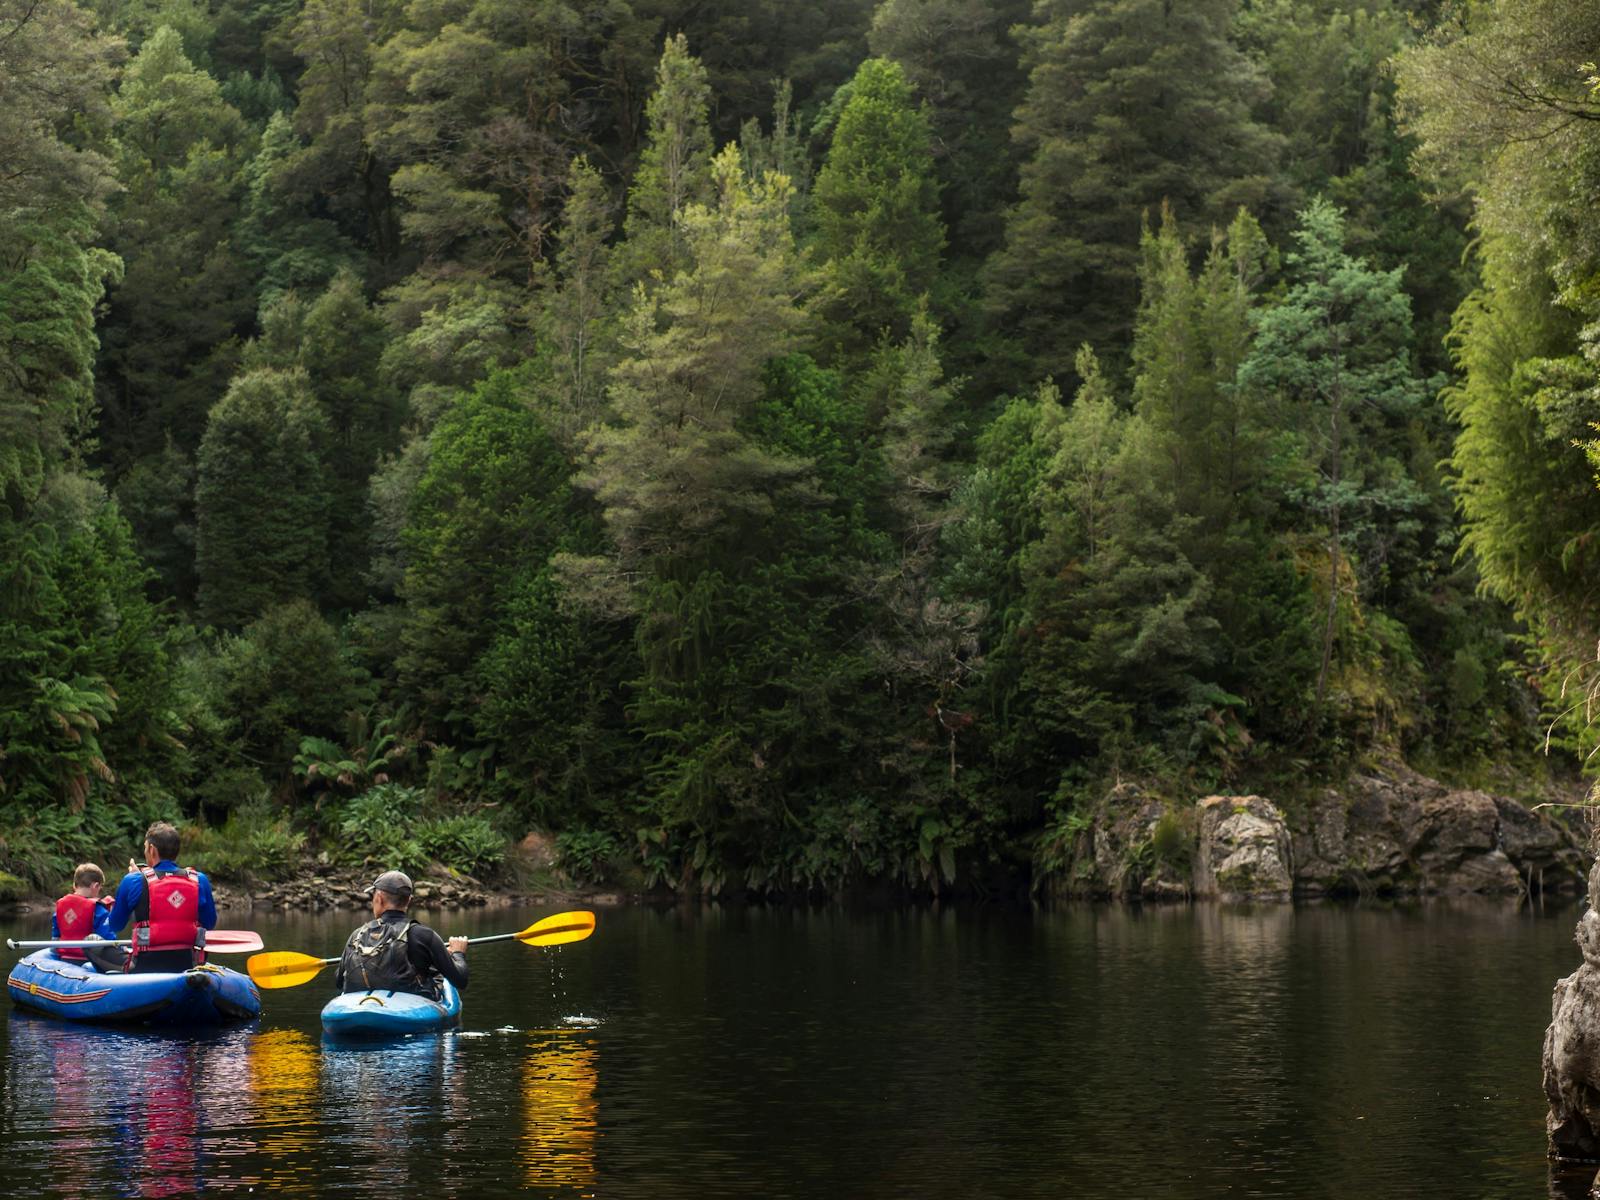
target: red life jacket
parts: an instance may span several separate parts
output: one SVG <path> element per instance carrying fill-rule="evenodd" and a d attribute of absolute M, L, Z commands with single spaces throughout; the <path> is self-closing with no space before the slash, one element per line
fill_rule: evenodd
<path fill-rule="evenodd" d="M 174 872 L 159 874 L 148 865 L 141 869 L 145 884 L 145 894 L 136 905 L 134 922 L 129 933 L 133 941 L 126 970 L 132 971 L 139 955 L 147 951 L 191 951 L 193 965 L 204 963 L 204 929 L 199 920 L 199 898 L 198 873 L 191 868 L 180 868 Z"/>
<path fill-rule="evenodd" d="M 95 931 L 95 919 L 97 902 L 91 898 L 70 893 L 57 900 L 55 908 L 55 920 L 58 937 L 67 940 L 83 940 Z M 82 949 L 57 947 L 56 954 L 58 958 L 75 961 L 83 961 L 86 957 Z"/>

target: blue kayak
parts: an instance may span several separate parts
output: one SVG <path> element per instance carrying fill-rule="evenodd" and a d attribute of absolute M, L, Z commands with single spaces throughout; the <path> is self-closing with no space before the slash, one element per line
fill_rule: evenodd
<path fill-rule="evenodd" d="M 324 1005 L 321 1016 L 324 1032 L 334 1036 L 365 1037 L 392 1037 L 441 1029 L 456 1022 L 462 1007 L 459 992 L 446 980 L 441 980 L 442 996 L 439 1000 L 408 993 L 385 990 L 356 991 L 337 996 Z"/>
<path fill-rule="evenodd" d="M 125 974 L 103 974 L 88 963 L 58 959 L 52 950 L 41 949 L 21 959 L 10 972 L 6 986 L 15 1004 L 62 1019 L 97 1022 L 144 1022 L 162 1024 L 210 1024 L 255 1018 L 260 1012 L 260 998 L 255 984 L 244 974 L 209 963 L 187 971 Z"/>

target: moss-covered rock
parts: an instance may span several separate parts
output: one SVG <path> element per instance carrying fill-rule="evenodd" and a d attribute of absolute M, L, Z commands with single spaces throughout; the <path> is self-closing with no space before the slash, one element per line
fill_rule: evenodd
<path fill-rule="evenodd" d="M 1194 894 L 1229 899 L 1287 899 L 1293 891 L 1293 844 L 1283 813 L 1270 800 L 1257 796 L 1238 797 L 1212 796 L 1198 801 L 1198 841 L 1194 872 Z"/>

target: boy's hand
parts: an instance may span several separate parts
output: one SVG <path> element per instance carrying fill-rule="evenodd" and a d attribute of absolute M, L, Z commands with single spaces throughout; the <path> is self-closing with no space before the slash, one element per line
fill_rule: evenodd
<path fill-rule="evenodd" d="M 108 908 L 114 907 L 115 902 L 115 896 L 102 896 L 98 898 L 98 903 Z"/>
<path fill-rule="evenodd" d="M 449 952 L 454 953 L 465 954 L 468 943 L 467 937 L 463 936 L 457 936 L 449 939 L 448 944 L 448 948 Z"/>
<path fill-rule="evenodd" d="M 128 874 L 138 873 L 139 869 L 138 865 L 133 858 L 130 857 L 128 864 Z"/>

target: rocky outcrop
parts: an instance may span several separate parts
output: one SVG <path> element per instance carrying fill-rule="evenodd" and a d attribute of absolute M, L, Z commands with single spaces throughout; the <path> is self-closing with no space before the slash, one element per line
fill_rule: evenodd
<path fill-rule="evenodd" d="M 1319 793 L 1292 816 L 1297 894 L 1447 894 L 1579 890 L 1588 858 L 1583 849 L 1584 832 L 1563 825 L 1515 800 L 1475 790 L 1453 789 L 1397 764 L 1376 773 L 1354 775 L 1344 786 Z"/>
<path fill-rule="evenodd" d="M 1282 899 L 1320 896 L 1506 894 L 1579 891 L 1589 862 L 1586 821 L 1563 822 L 1510 798 L 1478 790 L 1453 788 L 1392 763 L 1286 805 L 1263 796 L 1210 796 L 1191 802 L 1121 783 L 1075 831 L 1052 889 L 1056 895 L 1155 899 L 1200 896 L 1227 899 Z"/>
<path fill-rule="evenodd" d="M 299 876 L 287 880 L 256 885 L 234 900 L 231 888 L 229 899 L 243 907 L 312 910 L 365 907 L 371 902 L 365 887 L 371 882 L 370 872 L 357 876 L 330 878 Z M 481 907 L 488 903 L 488 896 L 481 885 L 470 877 L 444 878 L 423 877 L 415 881 L 415 904 L 424 907 Z"/>
<path fill-rule="evenodd" d="M 1060 890 L 1069 895 L 1152 899 L 1185 899 L 1191 894 L 1192 836 L 1167 800 L 1134 784 L 1120 784 L 1105 797 L 1101 818 L 1087 824 L 1075 834 L 1068 856 L 1068 879 Z"/>
<path fill-rule="evenodd" d="M 1576 940 L 1584 960 L 1575 973 L 1556 983 L 1552 1003 L 1552 1021 L 1545 1036 L 1543 1052 L 1543 1084 L 1548 1103 L 1546 1127 L 1550 1157 L 1563 1159 L 1600 1160 L 1600 912 L 1600 866 L 1595 867 L 1588 878 L 1588 909 L 1577 923 Z"/>
<path fill-rule="evenodd" d="M 1270 801 L 1258 796 L 1234 797 L 1214 796 L 1199 800 L 1198 846 L 1195 858 L 1193 892 L 1196 897 L 1285 900 L 1290 897 L 1294 884 L 1292 840 L 1282 812 Z"/>
<path fill-rule="evenodd" d="M 287 879 L 247 883 L 234 880 L 213 880 L 213 888 L 219 909 L 252 909 L 267 908 L 289 910 L 365 909 L 371 901 L 365 889 L 375 875 L 372 869 L 338 868 L 315 863 Z M 502 897 L 470 876 L 440 867 L 416 878 L 416 904 L 420 907 L 462 908 L 495 905 Z"/>

